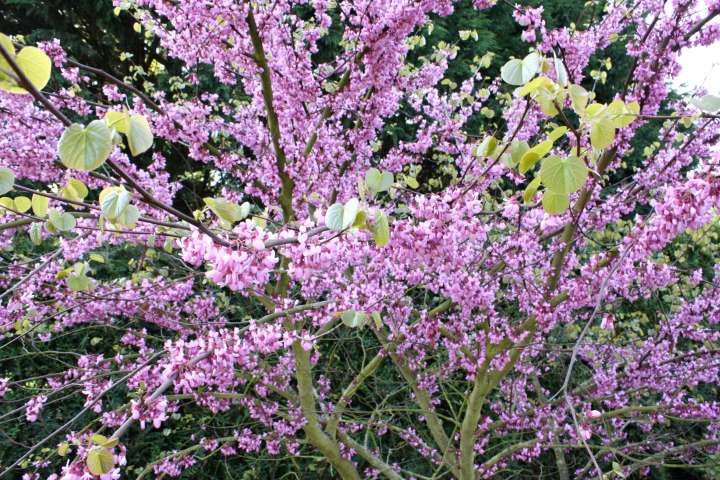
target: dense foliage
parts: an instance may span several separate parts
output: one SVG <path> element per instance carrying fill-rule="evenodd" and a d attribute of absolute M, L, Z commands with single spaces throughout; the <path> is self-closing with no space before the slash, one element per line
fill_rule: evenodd
<path fill-rule="evenodd" d="M 14 0 L 7 4 L 0 47 L 0 477 L 31 479 L 154 478 L 598 478 L 716 478 L 720 451 L 720 313 L 716 300 L 720 291 L 720 155 L 717 151 L 720 98 L 699 91 L 683 99 L 670 90 L 682 49 L 718 41 L 720 2 L 687 0 L 509 2 L 433 0 L 276 0 L 258 1 L 128 0 L 71 2 Z"/>

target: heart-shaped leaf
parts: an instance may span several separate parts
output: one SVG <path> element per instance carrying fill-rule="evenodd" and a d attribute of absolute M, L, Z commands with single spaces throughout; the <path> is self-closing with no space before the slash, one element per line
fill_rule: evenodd
<path fill-rule="evenodd" d="M 128 192 L 121 186 L 119 187 L 109 187 L 104 189 L 100 194 L 99 199 L 103 215 L 110 220 L 114 220 L 123 214 L 123 212 L 129 204 L 130 196 Z"/>
<path fill-rule="evenodd" d="M 93 447 L 88 453 L 87 459 L 86 461 L 88 469 L 92 475 L 99 476 L 109 473 L 114 468 L 114 457 L 110 451 L 102 447 Z"/>
<path fill-rule="evenodd" d="M 19 196 L 14 199 L 15 209 L 21 213 L 27 212 L 31 207 L 31 200 L 24 196 Z"/>
<path fill-rule="evenodd" d="M 146 151 L 152 146 L 154 138 L 148 122 L 144 116 L 137 114 L 130 115 L 129 124 L 129 131 L 127 134 L 128 142 L 132 156 L 137 156 Z"/>
<path fill-rule="evenodd" d="M 560 214 L 566 211 L 569 206 L 569 199 L 567 195 L 553 192 L 554 191 L 548 190 L 543 194 L 542 203 L 543 207 L 546 212 L 553 215 Z"/>
<path fill-rule="evenodd" d="M 342 314 L 341 318 L 343 323 L 350 328 L 359 328 L 364 327 L 368 320 L 368 317 L 366 313 L 353 310 L 348 310 Z"/>
<path fill-rule="evenodd" d="M 85 199 L 89 192 L 86 185 L 81 181 L 77 179 L 70 177 L 66 185 L 60 190 L 60 195 L 65 198 L 79 202 Z"/>
<path fill-rule="evenodd" d="M 325 225 L 330 229 L 336 231 L 342 231 L 352 226 L 358 214 L 359 208 L 359 200 L 356 198 L 352 198 L 344 205 L 340 203 L 336 203 L 330 206 L 326 212 L 325 217 Z"/>
<path fill-rule="evenodd" d="M 246 218 L 250 210 L 250 204 L 246 202 L 240 205 L 222 198 L 208 198 L 210 197 L 204 199 L 205 204 L 219 217 L 223 220 L 230 223 L 234 223 Z"/>
<path fill-rule="evenodd" d="M 369 190 L 373 193 L 379 193 L 388 190 L 392 185 L 394 181 L 393 174 L 387 171 L 381 172 L 377 169 L 375 167 L 368 169 L 365 176 L 366 184 Z"/>
<path fill-rule="evenodd" d="M 57 210 L 50 210 L 48 216 L 48 220 L 51 226 L 55 228 L 58 231 L 70 231 L 75 227 L 76 223 L 74 216 L 69 213 L 65 212 L 64 213 Z"/>
<path fill-rule="evenodd" d="M 544 185 L 549 189 L 556 193 L 568 195 L 580 189 L 586 182 L 588 175 L 588 169 L 582 160 L 575 156 L 564 158 L 556 156 L 549 156 L 543 162 L 540 171 L 540 176 Z"/>
<path fill-rule="evenodd" d="M 24 47 L 14 58 L 16 64 L 25 75 L 32 85 L 38 90 L 42 90 L 47 84 L 50 78 L 52 65 L 50 58 L 41 49 L 34 47 Z M 0 89 L 13 93 L 24 94 L 29 92 L 21 86 L 17 78 L 0 73 Z M 9 53 L 13 56 L 15 51 L 11 40 L 2 34 L 0 41 Z M 0 62 L 0 67 L 7 72 L 13 72 L 11 67 L 3 58 Z"/>
<path fill-rule="evenodd" d="M 0 196 L 10 191 L 14 188 L 15 175 L 10 169 L 6 168 L 0 168 Z"/>
<path fill-rule="evenodd" d="M 41 195 L 33 194 L 31 200 L 31 204 L 33 212 L 36 216 L 41 218 L 46 217 L 49 203 L 49 198 Z"/>
<path fill-rule="evenodd" d="M 79 124 L 73 124 L 66 128 L 58 144 L 58 153 L 63 164 L 69 168 L 90 171 L 95 169 L 102 165 L 110 155 L 112 148 L 112 133 L 103 120 L 95 120 L 85 127 Z"/>

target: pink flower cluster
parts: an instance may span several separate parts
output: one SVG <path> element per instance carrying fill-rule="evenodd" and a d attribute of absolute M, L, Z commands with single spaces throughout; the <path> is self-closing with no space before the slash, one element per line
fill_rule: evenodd
<path fill-rule="evenodd" d="M 205 275 L 218 285 L 227 287 L 232 290 L 237 291 L 263 286 L 268 282 L 271 272 L 278 260 L 274 251 L 265 248 L 265 242 L 270 239 L 270 235 L 248 220 L 239 224 L 233 229 L 233 233 L 237 235 L 238 248 L 233 248 L 222 246 L 217 246 L 209 236 L 196 231 L 189 237 L 179 240 L 178 244 L 182 250 L 182 259 L 197 267 L 205 261 L 212 268 Z"/>

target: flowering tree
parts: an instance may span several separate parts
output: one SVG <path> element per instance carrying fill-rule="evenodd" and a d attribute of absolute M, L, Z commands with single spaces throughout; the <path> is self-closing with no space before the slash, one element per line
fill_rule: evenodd
<path fill-rule="evenodd" d="M 500 59 L 500 77 L 487 75 L 493 56 L 478 58 L 460 85 L 444 77 L 450 63 L 478 32 L 461 31 L 457 44 L 425 44 L 435 18 L 452 14 L 453 0 L 257 1 L 115 0 L 116 11 L 135 16 L 137 29 L 162 62 L 181 62 L 184 75 L 137 86 L 69 58 L 58 41 L 26 46 L 17 38 L 0 36 L 0 185 L 2 261 L 0 327 L 3 357 L 19 367 L 2 369 L 0 422 L 13 427 L 18 444 L 0 476 L 63 479 L 175 476 L 212 457 L 285 459 L 284 471 L 310 478 L 501 478 L 550 458 L 557 478 L 616 478 L 649 474 L 655 466 L 706 467 L 717 457 L 720 440 L 718 293 L 717 209 L 720 203 L 719 98 L 701 93 L 689 100 L 670 96 L 669 83 L 679 70 L 677 56 L 683 48 L 717 41 L 720 2 L 694 0 L 589 2 L 577 23 L 549 30 L 539 8 L 512 6 L 529 51 L 520 59 Z M 208 166 L 213 194 L 194 212 L 176 200 L 195 171 L 171 172 L 165 164 L 168 150 Z M 621 41 L 632 61 L 621 88 L 605 103 L 595 95 L 611 68 L 603 51 Z M 166 432 L 178 443 L 153 457 L 143 456 L 142 438 L 155 430 Z M 54 341 L 92 328 L 92 338 L 74 351 L 57 351 Z M 411 137 L 395 143 L 384 141 L 387 126 L 401 121 Z M 492 128 L 471 132 L 469 121 L 498 114 Z M 678 249 L 697 248 L 705 262 L 694 266 Z M 639 145 L 639 131 L 660 129 L 652 144 Z M 493 8 L 492 1 L 475 0 L 474 9 Z M 326 42 L 330 30 L 341 33 L 335 45 Z"/>

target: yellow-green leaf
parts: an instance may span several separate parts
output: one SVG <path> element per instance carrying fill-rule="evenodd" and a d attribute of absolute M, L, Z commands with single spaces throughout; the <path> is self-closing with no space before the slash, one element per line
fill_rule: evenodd
<path fill-rule="evenodd" d="M 0 33 L 0 42 L 7 52 L 13 57 L 15 56 L 15 50 L 14 45 L 11 39 L 4 34 Z M 10 66 L 2 55 L 0 55 L 0 69 L 7 71 L 12 71 Z M 0 82 L 8 81 L 8 77 L 0 71 Z"/>
<path fill-rule="evenodd" d="M 534 197 L 537 191 L 541 184 L 541 178 L 538 176 L 531 181 L 525 189 L 523 193 L 523 199 L 526 204 L 530 203 Z"/>
<path fill-rule="evenodd" d="M 4 168 L 0 168 L 0 196 L 10 191 L 14 188 L 15 176 L 13 172 L 10 169 L 2 167 Z"/>
<path fill-rule="evenodd" d="M 57 231 L 67 231 L 71 230 L 75 227 L 76 223 L 74 216 L 67 212 L 63 213 L 56 210 L 51 210 L 48 215 L 49 224 L 53 226 Z"/>
<path fill-rule="evenodd" d="M 102 165 L 109 156 L 112 149 L 112 138 L 111 131 L 103 120 L 95 120 L 85 127 L 79 124 L 73 124 L 66 128 L 58 144 L 58 153 L 63 164 L 69 168 L 90 171 L 95 169 Z"/>
<path fill-rule="evenodd" d="M 550 190 L 546 190 L 542 199 L 542 204 L 545 211 L 550 214 L 560 214 L 566 211 L 569 206 L 569 199 L 567 195 L 554 192 Z"/>
<path fill-rule="evenodd" d="M 129 205 L 130 196 L 123 186 L 116 187 L 109 187 L 102 190 L 99 197 L 99 201 L 103 215 L 110 220 L 114 220 L 118 218 Z"/>
<path fill-rule="evenodd" d="M 15 210 L 19 211 L 21 213 L 27 212 L 31 207 L 31 200 L 24 196 L 19 196 L 14 199 Z"/>
<path fill-rule="evenodd" d="M 137 156 L 146 151 L 152 146 L 154 138 L 148 122 L 144 116 L 137 114 L 130 115 L 129 124 L 129 131 L 127 134 L 128 142 L 132 156 Z"/>
<path fill-rule="evenodd" d="M 110 451 L 102 447 L 93 447 L 88 453 L 87 459 L 86 461 L 88 469 L 91 474 L 98 476 L 109 473 L 114 468 L 114 457 Z"/>
<path fill-rule="evenodd" d="M 68 442 L 62 442 L 58 447 L 57 451 L 58 455 L 62 457 L 66 456 L 69 451 L 70 446 Z"/>
<path fill-rule="evenodd" d="M 420 186 L 416 178 L 408 176 L 405 176 L 405 182 L 408 187 L 412 189 L 416 189 Z"/>
<path fill-rule="evenodd" d="M 553 192 L 567 195 L 578 190 L 584 185 L 588 175 L 588 169 L 582 160 L 575 156 L 564 158 L 556 156 L 549 156 L 543 162 L 540 171 L 540 176 L 544 185 Z"/>
<path fill-rule="evenodd" d="M 247 208 L 243 208 L 247 204 L 240 205 L 222 198 L 211 198 L 209 197 L 204 199 L 204 203 L 219 217 L 223 220 L 230 223 L 238 222 L 246 217 L 249 213 L 249 203 Z"/>
<path fill-rule="evenodd" d="M 564 126 L 560 126 L 552 130 L 548 136 L 548 139 L 554 143 L 556 141 L 564 135 L 568 130 L 568 128 Z"/>
<path fill-rule="evenodd" d="M 611 145 L 615 137 L 616 130 L 613 122 L 609 119 L 604 119 L 592 124 L 591 131 L 591 143 L 594 149 L 604 149 Z"/>
<path fill-rule="evenodd" d="M 14 58 L 17 65 L 31 83 L 36 89 L 41 90 L 46 86 L 50 78 L 52 63 L 49 57 L 41 50 L 35 47 L 24 47 Z M 16 79 L 4 74 L 0 76 L 0 89 L 13 93 L 23 94 L 28 93 L 26 89 L 21 87 Z M 8 63 L 3 60 L 0 64 L 0 67 L 7 71 L 12 71 Z M 0 40 L 6 48 L 9 38 L 4 36 Z"/>
<path fill-rule="evenodd" d="M 140 216 L 139 210 L 136 206 L 132 205 L 128 205 L 119 216 L 113 220 L 113 223 L 119 224 L 125 226 L 129 228 L 134 228 Z"/>
<path fill-rule="evenodd" d="M 60 190 L 60 195 L 65 198 L 79 202 L 83 201 L 88 194 L 88 190 L 85 184 L 81 181 L 72 177 L 68 181 L 66 185 Z"/>
<path fill-rule="evenodd" d="M 548 78 L 543 76 L 541 76 L 532 80 L 525 85 L 519 92 L 519 96 L 523 97 L 536 91 L 540 89 L 548 89 L 554 87 L 554 82 Z"/>
<path fill-rule="evenodd" d="M 102 255 L 95 253 L 91 253 L 89 256 L 90 260 L 99 263 L 105 263 L 105 259 Z"/>
<path fill-rule="evenodd" d="M 8 197 L 1 197 L 0 200 L 0 207 L 3 207 L 7 209 L 14 210 L 15 208 L 14 202 L 12 198 Z"/>
<path fill-rule="evenodd" d="M 522 155 L 520 161 L 519 171 L 522 175 L 535 165 L 535 163 L 547 154 L 551 149 L 553 145 L 553 140 L 546 140 L 533 147 Z"/>
<path fill-rule="evenodd" d="M 120 133 L 127 134 L 130 130 L 130 116 L 127 111 L 117 112 L 119 111 L 108 111 L 105 116 L 105 120 L 110 128 L 115 130 Z"/>
<path fill-rule="evenodd" d="M 33 194 L 31 200 L 31 204 L 33 212 L 36 216 L 42 218 L 47 215 L 48 206 L 49 202 L 49 198 L 41 195 Z"/>
<path fill-rule="evenodd" d="M 96 445 L 103 446 L 108 440 L 108 438 L 103 435 L 99 434 L 95 434 L 91 436 L 91 441 Z"/>
<path fill-rule="evenodd" d="M 373 229 L 373 235 L 376 245 L 381 248 L 385 246 L 389 243 L 390 238 L 389 221 L 387 216 L 382 210 L 377 210 L 375 216 L 375 221 Z"/>
<path fill-rule="evenodd" d="M 393 173 L 385 171 L 381 172 L 376 168 L 372 167 L 366 172 L 365 179 L 367 187 L 371 192 L 376 193 L 387 191 L 392 185 L 394 181 Z"/>
<path fill-rule="evenodd" d="M 573 109 L 576 113 L 580 115 L 584 113 L 589 99 L 589 95 L 587 91 L 582 87 L 578 85 L 573 84 L 568 88 L 571 99 Z"/>

